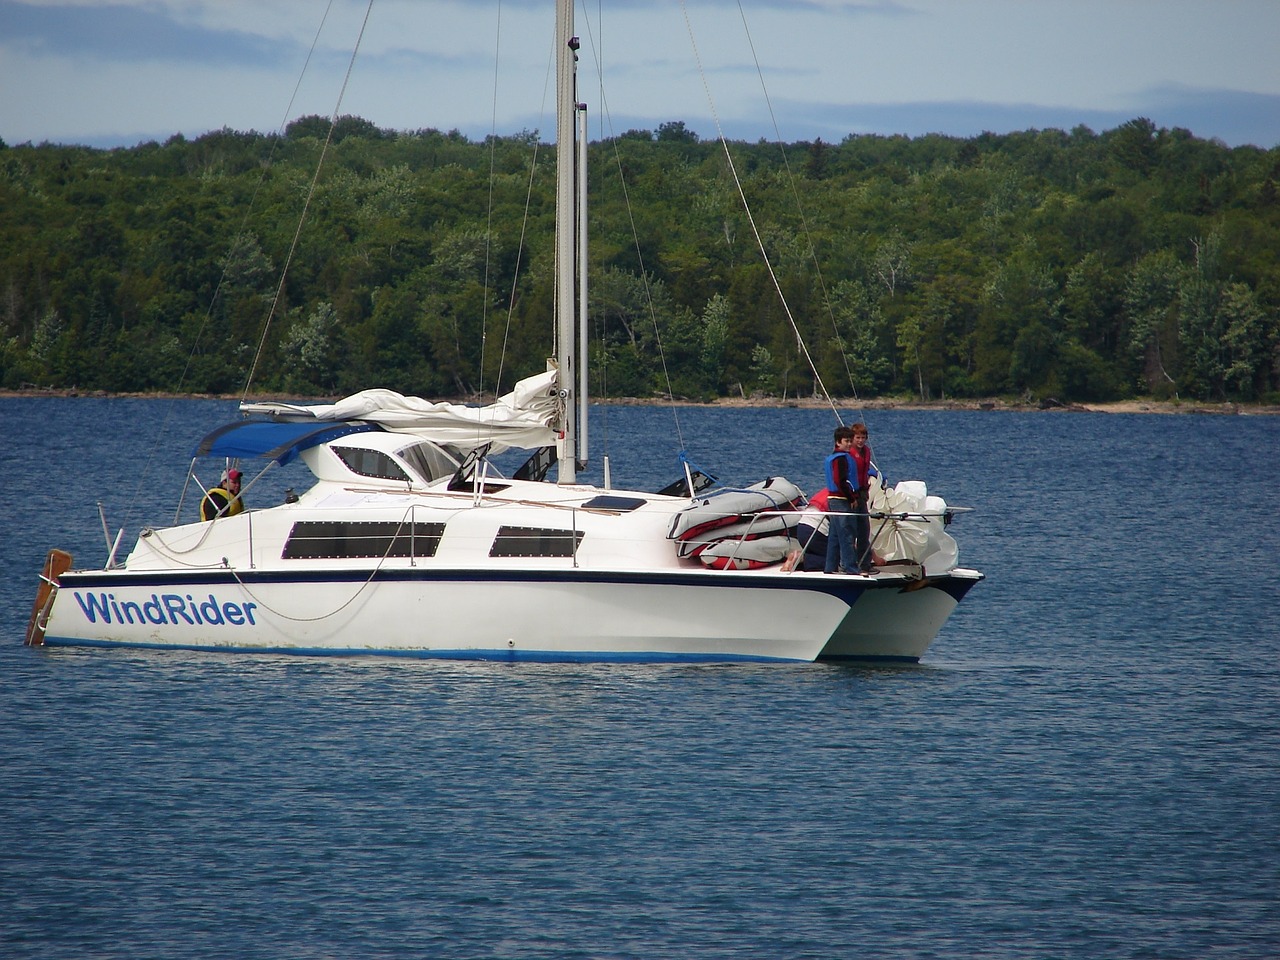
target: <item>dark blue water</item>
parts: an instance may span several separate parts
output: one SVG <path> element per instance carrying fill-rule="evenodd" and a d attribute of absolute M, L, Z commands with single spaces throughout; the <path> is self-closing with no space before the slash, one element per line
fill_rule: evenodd
<path fill-rule="evenodd" d="M 1243 417 L 901 412 L 869 414 L 872 447 L 891 480 L 923 476 L 950 502 L 979 508 L 956 521 L 962 560 L 987 572 L 918 668 L 864 669 L 839 666 L 540 666 L 31 649 L 19 645 L 44 550 L 58 544 L 99 565 L 107 554 L 95 503 L 103 500 L 111 527 L 170 519 L 191 444 L 233 407 L 205 401 L 2 400 L 6 430 L 0 614 L 0 957 L 450 957 L 645 958 L 728 957 L 1259 958 L 1280 956 L 1280 522 L 1273 502 L 1280 470 L 1280 419 Z M 813 488 L 833 423 L 823 412 L 680 410 L 680 428 L 697 463 L 734 483 L 777 472 Z M 612 408 L 592 439 L 615 448 L 614 481 L 654 488 L 677 476 L 669 410 Z M 258 504 L 279 496 L 285 478 L 254 492 Z"/>

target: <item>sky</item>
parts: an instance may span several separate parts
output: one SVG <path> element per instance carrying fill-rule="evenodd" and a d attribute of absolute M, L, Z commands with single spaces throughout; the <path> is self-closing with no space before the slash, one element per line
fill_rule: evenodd
<path fill-rule="evenodd" d="M 579 0 L 575 32 L 581 37 L 579 99 L 588 104 L 591 139 L 679 121 L 702 138 L 839 142 L 853 133 L 963 136 L 1044 128 L 1109 130 L 1139 116 L 1232 145 L 1280 146 L 1280 0 L 683 0 Z M 473 139 L 536 132 L 552 140 L 555 126 L 551 96 L 552 0 L 184 0 L 0 0 L 0 138 L 9 145 L 47 142 L 119 147 L 219 129 L 274 131 L 300 115 L 356 114 L 383 128 L 457 130 Z"/>

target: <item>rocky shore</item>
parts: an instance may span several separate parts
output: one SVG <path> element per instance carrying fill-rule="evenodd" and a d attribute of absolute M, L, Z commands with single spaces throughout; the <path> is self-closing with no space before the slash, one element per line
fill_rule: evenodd
<path fill-rule="evenodd" d="M 1051 398 L 1022 400 L 995 398 L 922 401 L 902 398 L 878 398 L 858 399 L 845 397 L 833 401 L 838 410 L 951 410 L 1005 412 L 1067 412 L 1086 413 L 1236 415 L 1280 415 L 1280 405 L 1140 398 L 1104 403 L 1064 403 Z M 733 408 L 784 408 L 825 409 L 832 405 L 820 397 L 780 398 L 763 396 L 721 398 L 707 402 L 676 398 L 615 398 L 597 401 L 618 405 L 654 405 L 709 406 Z M 207 399 L 240 400 L 240 395 L 84 391 L 73 388 L 33 388 L 0 391 L 0 399 L 27 397 L 120 397 L 162 399 Z M 308 397 L 273 394 L 249 394 L 248 400 L 288 400 L 300 402 L 333 402 L 338 397 Z M 472 402 L 476 399 L 440 398 L 456 402 Z"/>
<path fill-rule="evenodd" d="M 1248 415 L 1280 415 L 1280 405 L 1246 404 L 1226 402 L 1166 401 L 1143 398 L 1105 403 L 1065 403 L 1051 399 L 1022 401 L 997 398 L 923 401 L 894 398 L 878 398 L 868 399 L 840 398 L 834 401 L 837 408 L 843 410 L 943 410 L 1023 412 L 1065 412 L 1088 413 Z M 676 403 L 699 406 L 744 407 L 828 408 L 831 404 L 821 398 L 796 398 L 784 400 L 766 397 L 722 398 L 707 404 L 677 400 Z M 618 398 L 609 402 L 620 404 L 650 405 L 669 402 L 661 399 Z"/>

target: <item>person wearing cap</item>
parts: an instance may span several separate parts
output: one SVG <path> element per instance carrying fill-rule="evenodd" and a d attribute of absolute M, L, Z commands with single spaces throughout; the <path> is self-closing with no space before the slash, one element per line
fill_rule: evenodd
<path fill-rule="evenodd" d="M 208 521 L 220 516 L 233 516 L 243 511 L 244 505 L 240 494 L 242 473 L 234 468 L 223 472 L 219 485 L 209 490 L 201 503 L 201 520 Z"/>

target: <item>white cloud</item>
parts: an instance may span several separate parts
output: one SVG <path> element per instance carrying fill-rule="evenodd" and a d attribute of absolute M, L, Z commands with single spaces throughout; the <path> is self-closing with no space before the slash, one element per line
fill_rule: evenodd
<path fill-rule="evenodd" d="M 1137 115 L 1233 142 L 1280 143 L 1280 72 L 1274 68 L 1274 38 L 1280 34 L 1280 4 L 1270 0 L 867 0 L 759 0 L 744 3 L 749 38 L 735 1 L 681 5 L 673 0 L 606 2 L 603 25 L 580 17 L 582 97 L 596 106 L 600 61 L 617 130 L 681 119 L 705 137 L 714 133 L 703 77 L 729 136 L 773 137 L 768 107 L 756 73 L 758 59 L 784 137 L 837 139 L 854 131 L 972 133 L 976 130 L 1076 125 L 1109 126 Z M 0 0 L 0 136 L 10 143 L 45 139 L 101 142 L 113 136 L 195 134 L 220 127 L 274 129 L 280 124 L 326 8 L 308 0 L 71 0 L 63 2 Z M 342 108 L 388 128 L 459 128 L 472 137 L 549 126 L 545 96 L 550 62 L 550 0 L 380 0 L 374 7 Z M 291 114 L 331 113 L 368 6 L 363 0 L 335 0 Z M 685 16 L 695 31 L 697 60 Z"/>

